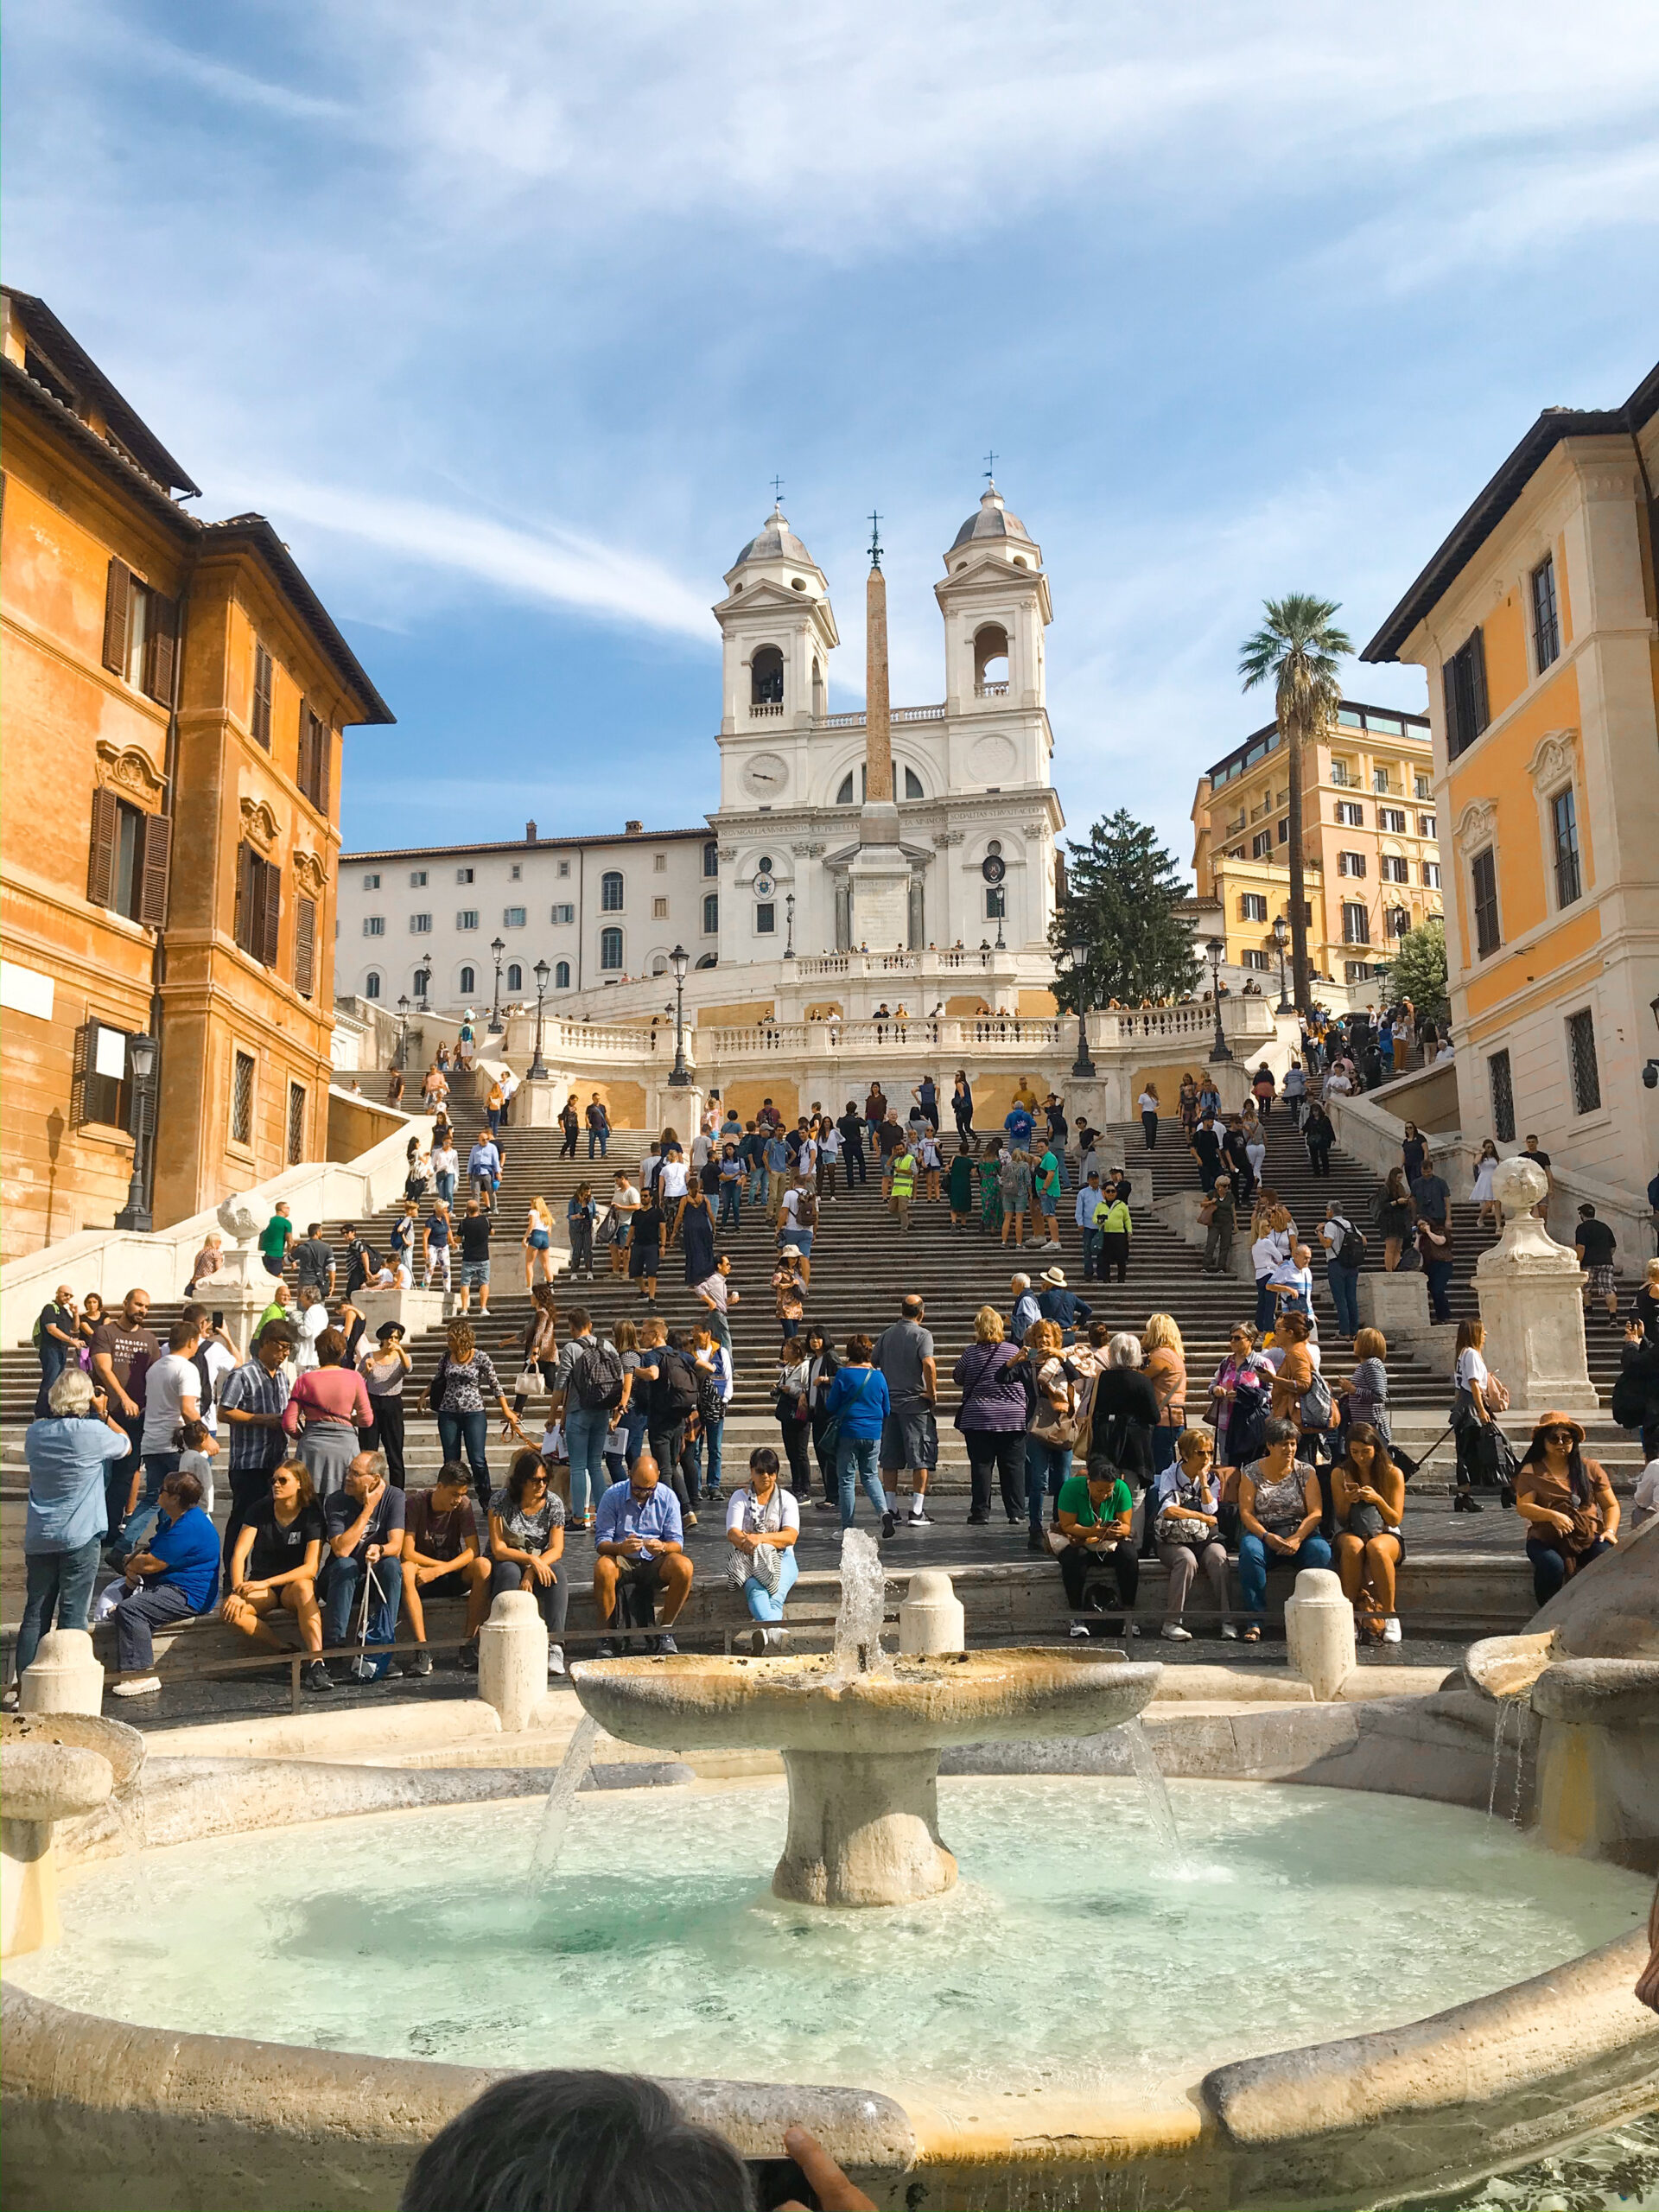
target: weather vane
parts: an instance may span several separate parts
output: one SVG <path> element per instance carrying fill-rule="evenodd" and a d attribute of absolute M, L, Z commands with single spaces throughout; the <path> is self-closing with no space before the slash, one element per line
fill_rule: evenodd
<path fill-rule="evenodd" d="M 784 480 L 780 475 L 776 475 L 771 480 L 774 490 L 775 504 L 781 505 L 781 492 Z"/>
<path fill-rule="evenodd" d="M 987 481 L 994 486 L 994 467 L 997 455 L 994 450 L 988 450 L 986 456 L 988 465 L 984 473 Z"/>
<path fill-rule="evenodd" d="M 873 567 L 879 568 L 881 550 L 879 535 L 879 526 L 881 518 L 877 512 L 873 511 L 869 518 L 872 524 L 872 535 L 870 555 Z"/>

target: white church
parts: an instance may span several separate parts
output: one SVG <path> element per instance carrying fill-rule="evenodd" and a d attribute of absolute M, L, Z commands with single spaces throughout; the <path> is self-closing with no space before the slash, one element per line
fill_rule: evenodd
<path fill-rule="evenodd" d="M 912 1012 L 993 1010 L 1035 1014 L 1049 1009 L 1060 803 L 1052 783 L 1052 735 L 1046 701 L 1046 631 L 1052 614 L 1040 548 L 992 485 L 952 540 L 934 588 L 944 626 L 944 699 L 886 709 L 885 581 L 872 571 L 868 709 L 834 712 L 831 660 L 840 641 L 827 579 L 780 509 L 739 552 L 713 613 L 722 637 L 718 804 L 698 825 L 657 831 L 630 820 L 619 834 L 563 837 L 528 823 L 523 840 L 343 853 L 340 861 L 338 992 L 445 1017 L 532 999 L 540 964 L 550 1012 L 616 1022 L 661 1015 L 673 950 L 688 954 L 687 1020 L 790 1020 L 829 1009 L 855 1020 L 908 994 Z"/>

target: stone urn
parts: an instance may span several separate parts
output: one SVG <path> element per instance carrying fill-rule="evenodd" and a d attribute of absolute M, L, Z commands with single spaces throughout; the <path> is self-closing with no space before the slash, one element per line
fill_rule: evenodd
<path fill-rule="evenodd" d="M 54 1828 L 58 1821 L 95 1811 L 113 1795 L 130 1788 L 143 1761 L 145 1746 L 137 1730 L 86 1713 L 55 1713 L 49 1715 L 7 1715 L 0 1730 L 0 1957 L 10 1957 L 54 1945 L 60 1938 Z"/>
<path fill-rule="evenodd" d="M 1545 1171 L 1522 1154 L 1499 1162 L 1492 1187 L 1505 1217 L 1500 1243 L 1481 1254 L 1473 1275 L 1486 1334 L 1485 1356 L 1488 1364 L 1510 1389 L 1512 1409 L 1518 1414 L 1556 1408 L 1581 1413 L 1599 1411 L 1599 1401 L 1588 1373 L 1581 1292 L 1585 1274 L 1573 1251 L 1555 1243 L 1535 1208 L 1548 1194 Z"/>

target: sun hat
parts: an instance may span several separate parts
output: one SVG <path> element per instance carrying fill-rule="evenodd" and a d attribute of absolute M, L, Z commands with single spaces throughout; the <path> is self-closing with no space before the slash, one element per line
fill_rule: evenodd
<path fill-rule="evenodd" d="M 781 1247 L 779 1257 L 789 1259 L 799 1259 L 804 1256 L 801 1249 L 794 1243 L 790 1243 Z"/>
<path fill-rule="evenodd" d="M 1041 1274 L 1040 1280 L 1045 1283 L 1055 1287 L 1066 1287 L 1066 1279 L 1062 1268 L 1058 1266 L 1052 1266 Z"/>
<path fill-rule="evenodd" d="M 1586 1432 L 1582 1425 L 1572 1414 L 1558 1409 L 1543 1412 L 1535 1420 L 1533 1435 L 1535 1442 L 1545 1430 L 1555 1427 L 1564 1427 L 1569 1431 L 1575 1444 L 1581 1446 L 1586 1440 Z"/>

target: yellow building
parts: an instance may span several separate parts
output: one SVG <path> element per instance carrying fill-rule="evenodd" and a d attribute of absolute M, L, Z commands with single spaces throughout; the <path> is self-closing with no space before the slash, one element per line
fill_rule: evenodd
<path fill-rule="evenodd" d="M 1344 701 L 1324 740 L 1306 745 L 1304 766 L 1304 861 L 1310 971 L 1363 990 L 1408 929 L 1442 910 L 1439 824 L 1433 792 L 1430 730 L 1427 717 Z M 1287 775 L 1277 726 L 1258 729 L 1199 779 L 1192 810 L 1197 895 L 1220 902 L 1227 961 L 1264 974 L 1277 969 L 1273 923 L 1289 915 Z"/>
<path fill-rule="evenodd" d="M 1368 661 L 1409 660 L 1427 671 L 1433 710 L 1435 790 L 1448 861 L 1448 961 L 1464 1138 L 1536 1134 L 1560 1166 L 1631 1193 L 1644 1190 L 1659 1153 L 1659 1094 L 1642 1085 L 1641 1071 L 1659 1044 L 1650 1003 L 1659 991 L 1659 639 L 1655 574 L 1655 491 L 1659 483 L 1659 367 L 1620 409 L 1544 410 L 1484 489 L 1363 652 Z"/>
<path fill-rule="evenodd" d="M 164 1225 L 326 1151 L 331 1047 L 340 739 L 346 726 L 392 718 L 269 522 L 255 514 L 206 524 L 174 496 L 197 487 L 41 300 L 0 291 L 0 388 L 5 807 L 0 828 L 0 988 L 6 1074 L 0 1125 L 8 1257 L 112 1222 Z"/>

